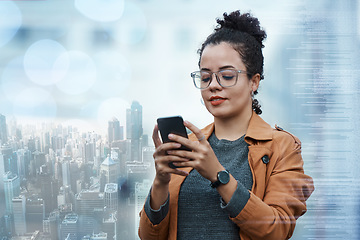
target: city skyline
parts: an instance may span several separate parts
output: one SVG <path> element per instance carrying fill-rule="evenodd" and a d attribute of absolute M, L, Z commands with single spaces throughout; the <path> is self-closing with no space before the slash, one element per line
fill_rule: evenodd
<path fill-rule="evenodd" d="M 100 236 L 110 239 L 114 237 L 127 236 L 127 239 L 137 239 L 136 234 L 138 219 L 134 212 L 140 211 L 141 201 L 144 201 L 150 188 L 150 183 L 154 175 L 154 165 L 152 159 L 154 148 L 148 145 L 147 136 L 143 134 L 142 123 L 142 107 L 139 102 L 133 101 L 131 107 L 126 111 L 127 117 L 127 128 L 122 127 L 116 118 L 108 119 L 108 136 L 101 136 L 94 132 L 81 133 L 71 126 L 52 125 L 41 124 L 42 128 L 36 129 L 29 128 L 30 132 L 26 132 L 18 125 L 11 126 L 11 131 L 6 131 L 6 141 L 1 140 L 0 157 L 0 173 L 3 177 L 0 181 L 0 198 L 4 199 L 0 205 L 0 233 L 1 239 L 12 236 L 24 236 L 31 232 L 39 234 L 45 239 L 82 239 L 86 236 Z M 7 125 L 6 116 L 0 115 L 2 120 L 0 126 L 1 130 Z M 128 134 L 122 134 L 125 128 Z M 4 136 L 2 132 L 0 140 Z"/>
<path fill-rule="evenodd" d="M 40 129 L 45 126 L 49 128 L 54 127 L 60 125 L 64 128 L 70 128 L 75 129 L 81 133 L 90 133 L 94 132 L 102 136 L 107 137 L 109 136 L 109 122 L 117 121 L 121 130 L 121 134 L 122 138 L 126 138 L 126 132 L 125 130 L 127 125 L 126 116 L 126 109 L 125 109 L 123 118 L 126 120 L 120 122 L 115 115 L 108 119 L 100 128 L 99 124 L 89 120 L 85 120 L 75 119 L 71 120 L 67 119 L 50 119 L 38 117 L 22 117 L 10 116 L 10 118 L 6 115 L 0 114 L 0 127 L 1 125 L 2 117 L 6 117 L 7 125 L 11 125 L 15 124 L 22 127 L 22 129 L 27 129 L 31 128 Z M 147 134 L 152 133 L 152 129 L 151 128 L 151 132 L 146 131 Z M 138 102 L 137 100 L 133 100 L 133 102 Z M 7 132 L 10 130 L 6 128 Z M 4 134 L 0 134 L 1 137 Z M 0 129 L 4 132 L 5 130 Z M 131 103 L 129 106 L 131 107 Z"/>

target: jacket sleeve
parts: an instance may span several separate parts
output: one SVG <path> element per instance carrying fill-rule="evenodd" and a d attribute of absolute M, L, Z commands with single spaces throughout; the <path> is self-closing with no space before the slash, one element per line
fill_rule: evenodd
<path fill-rule="evenodd" d="M 138 232 L 140 239 L 145 240 L 158 240 L 167 239 L 168 235 L 169 225 L 169 211 L 163 220 L 158 224 L 154 225 L 149 218 L 146 213 L 144 207 L 140 213 L 140 220 Z"/>
<path fill-rule="evenodd" d="M 288 135 L 291 139 L 286 137 L 287 141 L 275 142 L 276 146 L 272 157 L 270 161 L 276 161 L 273 166 L 265 188 L 263 199 L 258 198 L 254 193 L 250 192 L 250 197 L 244 208 L 236 217 L 230 219 L 239 226 L 241 235 L 245 235 L 250 239 L 258 239 L 277 240 L 290 238 L 293 233 L 295 227 L 296 219 L 306 212 L 306 200 L 314 190 L 312 178 L 304 174 L 303 165 L 303 161 L 301 155 L 301 145 L 300 141 L 296 141 Z"/>

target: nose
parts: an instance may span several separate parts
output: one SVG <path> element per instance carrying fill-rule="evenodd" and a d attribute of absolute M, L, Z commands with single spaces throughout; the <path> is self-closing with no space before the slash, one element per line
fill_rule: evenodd
<path fill-rule="evenodd" d="M 222 86 L 220 84 L 220 80 L 217 74 L 218 73 L 212 73 L 212 77 L 209 87 L 210 90 L 222 89 Z"/>

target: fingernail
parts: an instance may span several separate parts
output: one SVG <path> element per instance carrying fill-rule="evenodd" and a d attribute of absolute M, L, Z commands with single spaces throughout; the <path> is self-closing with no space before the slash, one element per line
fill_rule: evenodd
<path fill-rule="evenodd" d="M 173 134 L 169 134 L 168 137 L 170 139 L 172 139 L 174 135 Z"/>

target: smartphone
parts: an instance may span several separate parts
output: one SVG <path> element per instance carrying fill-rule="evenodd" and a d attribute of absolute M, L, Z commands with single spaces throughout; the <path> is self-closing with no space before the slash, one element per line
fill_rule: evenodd
<path fill-rule="evenodd" d="M 187 132 L 185 127 L 183 123 L 183 120 L 181 116 L 173 116 L 169 117 L 162 117 L 157 119 L 157 122 L 160 133 L 163 143 L 166 143 L 172 141 L 167 138 L 170 133 L 182 136 L 183 137 L 188 138 Z M 185 146 L 182 145 L 179 149 L 184 150 L 191 151 L 190 149 Z"/>

